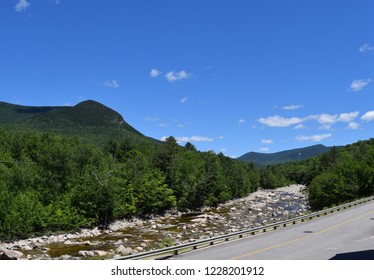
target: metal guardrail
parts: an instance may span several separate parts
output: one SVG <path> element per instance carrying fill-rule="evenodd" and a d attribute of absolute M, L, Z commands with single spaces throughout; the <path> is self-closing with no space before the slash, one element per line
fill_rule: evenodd
<path fill-rule="evenodd" d="M 302 222 L 323 216 L 355 206 L 374 200 L 374 196 L 362 199 L 320 211 L 305 215 L 300 216 L 286 220 L 281 221 L 273 223 L 258 227 L 247 229 L 237 232 L 214 237 L 197 241 L 179 245 L 135 254 L 114 259 L 115 260 L 132 260 L 143 259 L 158 256 L 163 256 L 163 258 L 171 257 L 173 255 L 178 255 L 181 251 L 196 250 L 196 249 L 236 239 L 239 239 L 251 235 L 256 235 L 256 233 L 263 233 L 269 230 L 276 230 L 282 227 L 286 227 L 291 224 L 293 225 L 298 222 Z"/>

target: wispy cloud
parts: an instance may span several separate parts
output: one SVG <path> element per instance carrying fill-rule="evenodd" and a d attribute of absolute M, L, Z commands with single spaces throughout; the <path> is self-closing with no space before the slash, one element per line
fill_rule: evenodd
<path fill-rule="evenodd" d="M 27 2 L 27 0 L 20 0 L 15 7 L 15 9 L 17 12 L 21 12 L 26 10 L 29 6 L 30 8 L 31 3 Z"/>
<path fill-rule="evenodd" d="M 238 123 L 239 125 L 240 126 L 244 126 L 242 125 L 246 124 L 246 120 L 244 119 L 239 119 Z"/>
<path fill-rule="evenodd" d="M 347 90 L 356 92 L 360 91 L 367 86 L 373 81 L 371 78 L 367 78 L 369 79 L 357 79 L 353 80 L 350 86 Z"/>
<path fill-rule="evenodd" d="M 173 72 L 175 71 L 168 72 L 165 76 L 168 81 L 171 82 L 179 81 L 190 78 L 192 77 L 192 73 L 187 73 L 187 72 L 183 70 L 179 72 Z"/>
<path fill-rule="evenodd" d="M 151 69 L 150 74 L 151 77 L 155 78 L 161 75 L 163 73 L 157 69 Z"/>
<path fill-rule="evenodd" d="M 273 144 L 273 140 L 271 139 L 263 139 L 262 141 L 261 139 L 261 143 L 266 144 Z"/>
<path fill-rule="evenodd" d="M 119 83 L 115 80 L 106 80 L 103 85 L 103 86 L 113 88 L 117 88 L 119 87 Z"/>
<path fill-rule="evenodd" d="M 304 128 L 303 123 L 312 120 L 314 120 L 321 124 L 321 129 L 331 129 L 332 125 L 338 122 L 344 122 L 349 123 L 353 121 L 358 117 L 359 113 L 357 110 L 356 112 L 352 112 L 332 115 L 324 113 L 316 115 L 310 115 L 302 118 L 300 117 L 285 118 L 277 115 L 258 119 L 259 122 L 266 125 L 270 127 L 288 127 L 292 125 L 295 125 L 294 129 L 299 129 Z"/>
<path fill-rule="evenodd" d="M 202 136 L 193 136 L 189 137 L 178 137 L 174 138 L 176 139 L 178 143 L 196 142 L 213 142 L 214 140 L 213 138 Z M 161 141 L 166 141 L 164 140 L 168 138 L 169 137 L 165 136 L 161 138 Z"/>
<path fill-rule="evenodd" d="M 187 102 L 188 98 L 189 97 L 185 97 L 181 99 L 180 102 L 181 104 L 182 102 L 182 104 Z"/>
<path fill-rule="evenodd" d="M 287 105 L 289 106 L 285 106 L 281 109 L 286 110 L 294 110 L 299 109 L 305 107 L 302 105 Z"/>
<path fill-rule="evenodd" d="M 160 121 L 160 118 L 159 117 L 147 116 L 149 117 L 145 117 L 144 120 L 147 121 L 152 122 L 156 122 Z"/>
<path fill-rule="evenodd" d="M 361 125 L 355 122 L 350 122 L 348 126 L 347 125 L 347 129 L 357 130 L 360 126 Z"/>
<path fill-rule="evenodd" d="M 270 151 L 270 148 L 269 147 L 263 147 L 265 148 L 261 148 L 258 150 L 262 152 L 266 152 Z"/>
<path fill-rule="evenodd" d="M 287 118 L 282 117 L 278 115 L 274 116 L 270 116 L 266 118 L 260 118 L 258 121 L 261 123 L 266 125 L 270 127 L 289 127 L 287 126 L 298 124 L 303 122 L 303 119 L 297 117 Z"/>
<path fill-rule="evenodd" d="M 326 134 L 322 134 L 309 136 L 300 135 L 295 138 L 300 142 L 307 141 L 319 142 L 323 140 L 331 137 L 333 135 L 330 133 Z"/>
<path fill-rule="evenodd" d="M 360 118 L 363 120 L 367 122 L 372 121 L 374 120 L 374 111 L 370 111 L 366 113 Z"/>
<path fill-rule="evenodd" d="M 363 53 L 370 51 L 373 51 L 374 50 L 374 46 L 369 46 L 371 45 L 367 43 L 365 44 L 361 46 L 360 45 L 359 51 Z"/>
<path fill-rule="evenodd" d="M 344 113 L 340 114 L 339 119 L 338 117 L 337 121 L 344 122 L 351 122 L 358 117 L 359 113 L 358 111 L 354 111 L 356 112 Z"/>

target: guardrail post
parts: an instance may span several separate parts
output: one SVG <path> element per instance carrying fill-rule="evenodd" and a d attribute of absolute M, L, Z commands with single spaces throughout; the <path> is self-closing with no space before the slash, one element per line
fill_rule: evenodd
<path fill-rule="evenodd" d="M 179 255 L 179 251 L 177 250 L 175 250 L 174 253 L 175 256 Z"/>

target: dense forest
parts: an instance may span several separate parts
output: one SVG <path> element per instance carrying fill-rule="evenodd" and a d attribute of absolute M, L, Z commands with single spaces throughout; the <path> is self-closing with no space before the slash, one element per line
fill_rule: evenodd
<path fill-rule="evenodd" d="M 241 197 L 256 190 L 259 186 L 260 179 L 252 164 L 242 163 L 212 152 L 198 152 L 192 144 L 188 143 L 183 147 L 179 146 L 173 137 L 168 138 L 163 144 L 145 142 L 138 144 L 127 139 L 122 141 L 110 140 L 103 146 L 98 146 L 77 137 L 67 137 L 49 133 L 31 132 L 11 132 L 0 128 L 0 239 L 5 240 L 26 237 L 33 234 L 60 231 L 70 231 L 81 227 L 104 226 L 116 219 L 134 216 L 145 216 L 162 212 L 167 209 L 176 208 L 183 211 L 197 209 L 203 206 L 213 206 L 230 199 Z"/>

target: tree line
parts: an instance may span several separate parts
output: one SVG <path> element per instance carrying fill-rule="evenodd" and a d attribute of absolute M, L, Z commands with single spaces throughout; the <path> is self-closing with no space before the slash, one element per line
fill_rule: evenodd
<path fill-rule="evenodd" d="M 93 145 L 78 137 L 65 137 L 49 133 L 30 132 L 26 133 L 11 132 L 0 128 L 0 240 L 8 240 L 27 237 L 36 234 L 51 232 L 75 230 L 82 227 L 105 226 L 116 219 L 157 214 L 169 209 L 175 208 L 182 211 L 199 209 L 204 206 L 213 206 L 231 199 L 244 196 L 260 188 L 260 177 L 252 164 L 242 163 L 212 152 L 198 152 L 192 144 L 188 143 L 183 147 L 179 146 L 174 138 L 170 137 L 163 143 L 152 144 L 147 142 L 137 143 L 126 139 L 122 141 L 110 140 L 103 146 Z"/>
<path fill-rule="evenodd" d="M 341 148 L 333 148 L 327 153 L 306 160 L 271 166 L 259 169 L 252 164 L 244 163 L 213 152 L 200 152 L 189 142 L 183 147 L 177 144 L 176 138 L 170 137 L 163 143 L 135 141 L 130 138 L 106 141 L 106 145 L 96 145 L 83 138 L 63 136 L 49 133 L 31 132 L 12 132 L 0 128 L 0 240 L 10 240 L 47 232 L 70 231 L 85 227 L 100 226 L 104 227 L 114 220 L 136 216 L 147 216 L 161 213 L 170 209 L 177 209 L 181 211 L 196 210 L 204 206 L 214 206 L 232 199 L 243 197 L 260 188 L 274 189 L 293 183 L 308 185 L 309 202 L 312 208 L 316 210 L 350 201 L 354 199 L 374 194 L 374 139 L 363 141 Z"/>
<path fill-rule="evenodd" d="M 307 188 L 310 206 L 315 210 L 318 210 L 351 201 L 360 198 L 374 195 L 374 139 L 362 141 L 340 148 L 334 147 L 328 152 L 316 157 L 301 161 L 294 162 L 273 166 L 268 166 L 263 172 L 270 174 L 267 178 L 271 184 L 282 184 L 282 182 L 306 184 Z"/>

